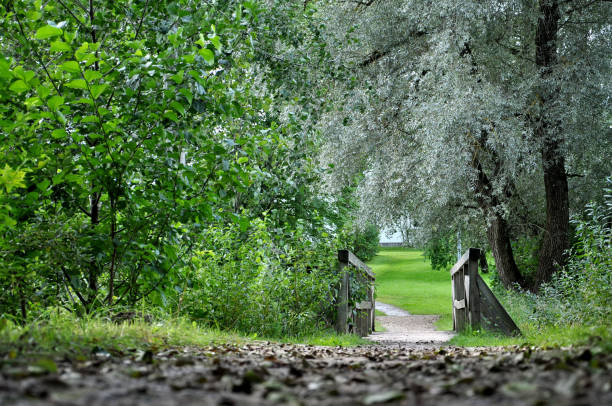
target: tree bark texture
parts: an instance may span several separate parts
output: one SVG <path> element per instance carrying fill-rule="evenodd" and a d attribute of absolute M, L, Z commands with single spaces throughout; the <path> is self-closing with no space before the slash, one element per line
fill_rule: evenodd
<path fill-rule="evenodd" d="M 540 0 L 539 5 L 540 14 L 536 34 L 536 64 L 540 70 L 540 75 L 543 84 L 539 91 L 540 109 L 540 114 L 536 122 L 535 133 L 541 143 L 541 153 L 544 177 L 544 182 L 546 202 L 546 225 L 539 256 L 539 264 L 536 276 L 536 289 L 543 283 L 549 281 L 556 270 L 565 263 L 565 252 L 569 247 L 569 203 L 567 175 L 565 168 L 565 156 L 562 148 L 564 141 L 560 124 L 553 119 L 548 112 L 558 92 L 546 80 L 550 75 L 557 62 L 557 39 L 560 15 L 558 0 Z"/>
<path fill-rule="evenodd" d="M 515 262 L 512 249 L 508 225 L 504 217 L 496 209 L 500 204 L 498 199 L 494 194 L 491 182 L 478 159 L 474 158 L 472 165 L 476 169 L 478 176 L 476 180 L 475 188 L 478 204 L 487 219 L 487 235 L 494 259 L 497 271 L 504 287 L 508 288 L 512 288 L 515 283 L 525 289 L 526 283 Z"/>
<path fill-rule="evenodd" d="M 524 288 L 525 286 L 525 281 L 518 268 L 514 259 L 509 233 L 507 221 L 500 216 L 494 214 L 489 219 L 489 223 L 487 229 L 487 235 L 500 279 L 504 287 L 511 288 L 514 284 L 518 284 Z"/>

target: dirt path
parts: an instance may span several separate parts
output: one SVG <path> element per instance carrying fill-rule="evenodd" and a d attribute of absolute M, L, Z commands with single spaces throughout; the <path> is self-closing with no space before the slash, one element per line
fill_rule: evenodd
<path fill-rule="evenodd" d="M 55 359 L 56 368 L 15 359 L 0 355 L 0 405 L 108 406 L 135 405 L 149 406 L 234 405 L 296 405 L 335 406 L 391 404 L 398 405 L 579 405 L 597 405 L 612 404 L 612 355 L 589 350 L 561 351 L 543 351 L 530 348 L 510 348 L 464 349 L 447 347 L 442 349 L 416 349 L 409 346 L 364 346 L 352 348 L 333 348 L 259 342 L 238 346 L 221 346 L 153 351 L 133 350 L 124 354 L 112 355 L 105 352 L 94 353 L 89 360 L 75 360 Z"/>
<path fill-rule="evenodd" d="M 377 316 L 376 318 L 385 331 L 381 332 L 375 332 L 366 338 L 380 344 L 391 345 L 396 344 L 409 345 L 415 348 L 423 348 L 442 345 L 450 340 L 454 334 L 449 331 L 438 331 L 434 324 L 438 320 L 438 316 L 432 315 L 411 315 L 404 310 L 381 302 L 376 302 L 376 309 L 388 314 L 385 316 Z"/>
<path fill-rule="evenodd" d="M 387 316 L 408 316 L 411 314 L 405 310 L 402 309 L 392 305 L 377 301 L 376 300 L 375 305 L 376 310 L 378 310 L 382 312 Z"/>

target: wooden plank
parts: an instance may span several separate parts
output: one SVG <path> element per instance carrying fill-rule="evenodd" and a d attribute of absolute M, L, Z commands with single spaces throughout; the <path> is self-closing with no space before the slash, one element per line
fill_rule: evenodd
<path fill-rule="evenodd" d="M 481 305 L 480 290 L 477 283 L 478 273 L 478 267 L 481 256 L 480 250 L 475 250 L 475 258 L 470 257 L 467 266 L 467 277 L 469 281 L 466 285 L 466 297 L 468 297 L 468 315 L 471 327 L 475 330 L 479 329 L 481 322 L 481 312 L 480 303 Z"/>
<path fill-rule="evenodd" d="M 481 323 L 485 329 L 497 331 L 501 332 L 507 335 L 521 335 L 521 331 L 497 299 L 481 277 L 478 274 L 477 280 L 481 301 Z"/>
<path fill-rule="evenodd" d="M 455 274 L 461 270 L 464 264 L 468 261 L 469 257 L 469 248 L 464 254 L 455 264 L 451 269 L 450 272 L 451 276 L 455 275 Z"/>
<path fill-rule="evenodd" d="M 375 279 L 375 275 L 371 269 L 356 256 L 351 252 L 347 250 L 338 250 L 338 258 L 339 262 L 347 263 L 361 270 L 372 279 Z"/>
<path fill-rule="evenodd" d="M 455 288 L 455 300 L 459 302 L 464 301 L 465 297 L 464 277 L 463 272 L 463 268 L 459 268 L 461 269 L 455 274 L 453 279 Z M 459 309 L 455 308 L 455 325 L 456 331 L 462 331 L 466 328 L 467 324 L 466 310 L 464 305 L 464 307 Z"/>
<path fill-rule="evenodd" d="M 348 307 L 349 295 L 349 275 L 345 268 L 347 263 L 339 262 L 340 283 L 339 287 L 337 300 L 336 304 L 337 310 L 336 331 L 340 334 L 344 334 L 348 333 L 348 317 L 349 311 Z"/>
<path fill-rule="evenodd" d="M 463 300 L 455 300 L 453 305 L 455 309 L 463 309 L 466 307 L 465 304 L 465 299 L 461 299 Z"/>
<path fill-rule="evenodd" d="M 362 337 L 368 335 L 367 316 L 367 310 L 358 310 L 356 311 L 355 320 L 355 333 L 360 336 Z"/>
<path fill-rule="evenodd" d="M 372 307 L 372 303 L 368 301 L 364 301 L 357 303 L 355 308 L 359 310 L 370 310 Z"/>
<path fill-rule="evenodd" d="M 451 285 L 452 305 L 452 311 L 453 327 L 453 331 L 457 330 L 456 329 L 456 322 L 455 324 L 456 318 L 456 311 L 454 306 L 455 298 L 456 298 L 455 291 L 455 287 L 454 276 L 451 275 Z"/>
<path fill-rule="evenodd" d="M 470 298 L 469 294 L 470 292 L 469 288 L 470 284 L 470 279 L 467 272 L 467 263 L 466 263 L 463 268 L 463 274 L 462 272 L 464 282 L 466 309 L 469 310 Z M 469 323 L 469 316 L 467 312 L 466 316 Z"/>
<path fill-rule="evenodd" d="M 370 300 L 372 304 L 372 308 L 370 312 L 370 331 L 373 332 L 375 331 L 375 298 L 374 300 L 375 292 L 375 287 L 376 286 L 372 285 L 369 292 L 369 300 Z"/>
<path fill-rule="evenodd" d="M 470 259 L 478 259 L 480 254 L 480 250 L 473 248 L 469 248 L 464 254 L 451 269 L 450 272 L 451 276 L 458 272 Z"/>

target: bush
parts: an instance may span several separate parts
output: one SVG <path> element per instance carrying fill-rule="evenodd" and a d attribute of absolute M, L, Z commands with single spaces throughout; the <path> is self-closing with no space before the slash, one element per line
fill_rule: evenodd
<path fill-rule="evenodd" d="M 444 270 L 449 269 L 456 262 L 457 240 L 454 234 L 449 233 L 433 236 L 427 243 L 424 248 L 424 252 L 425 258 L 429 260 L 433 270 Z"/>
<path fill-rule="evenodd" d="M 310 239 L 299 225 L 295 230 L 271 230 L 265 220 L 255 220 L 250 230 L 242 236 L 237 226 L 211 227 L 205 233 L 205 242 L 192 258 L 192 266 L 186 270 L 182 283 L 171 303 L 176 305 L 177 311 L 205 325 L 263 336 L 274 337 L 309 334 L 331 325 L 334 313 L 333 290 L 337 282 L 335 244 L 332 239 L 316 242 Z"/>
<path fill-rule="evenodd" d="M 380 231 L 378 227 L 372 224 L 368 224 L 362 229 L 355 227 L 349 235 L 348 240 L 348 249 L 354 253 L 358 258 L 365 262 L 370 261 L 378 252 L 380 248 L 380 242 L 379 237 Z"/>
<path fill-rule="evenodd" d="M 582 217 L 573 217 L 572 222 L 575 227 L 575 243 L 569 253 L 569 261 L 565 268 L 556 273 L 550 282 L 542 286 L 538 294 L 527 292 L 502 292 L 503 300 L 515 318 L 526 323 L 535 323 L 538 327 L 551 326 L 560 327 L 574 325 L 596 326 L 609 325 L 612 320 L 612 230 L 610 226 L 612 219 L 612 196 L 606 195 L 606 205 L 589 204 Z"/>

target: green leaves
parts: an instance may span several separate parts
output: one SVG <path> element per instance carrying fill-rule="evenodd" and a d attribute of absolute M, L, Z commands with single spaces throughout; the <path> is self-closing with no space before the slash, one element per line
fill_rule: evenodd
<path fill-rule="evenodd" d="M 78 73 L 80 72 L 80 68 L 78 62 L 71 60 L 72 61 L 67 61 L 61 64 L 60 67 L 65 71 L 72 73 Z"/>
<path fill-rule="evenodd" d="M 210 41 L 217 50 L 221 50 L 221 45 L 220 38 L 216 35 L 213 36 L 209 38 Z"/>
<path fill-rule="evenodd" d="M 54 41 L 51 43 L 50 52 L 70 52 L 72 49 L 68 43 L 58 40 L 59 41 Z"/>
<path fill-rule="evenodd" d="M 100 85 L 95 85 L 91 86 L 91 91 L 93 99 L 96 100 L 108 87 L 108 85 L 106 84 L 98 84 Z"/>
<path fill-rule="evenodd" d="M 50 25 L 46 25 L 42 27 L 41 27 L 36 31 L 35 38 L 41 40 L 42 40 L 62 35 L 63 31 L 60 28 L 54 27 Z"/>
<path fill-rule="evenodd" d="M 172 101 L 170 104 L 171 107 L 182 115 L 184 116 L 186 112 L 184 107 L 183 106 L 183 105 L 176 101 Z"/>
<path fill-rule="evenodd" d="M 200 55 L 208 65 L 213 65 L 215 60 L 214 55 L 214 54 L 211 50 L 207 48 L 204 48 L 199 50 Z"/>
<path fill-rule="evenodd" d="M 67 137 L 68 136 L 67 132 L 63 129 L 57 129 L 53 131 L 52 132 L 52 137 L 55 139 L 62 139 Z"/>
<path fill-rule="evenodd" d="M 275 119 L 263 105 L 262 98 L 272 102 L 276 84 L 253 90 L 254 74 L 250 31 L 262 29 L 248 18 L 234 22 L 233 7 L 220 1 L 204 9 L 197 0 L 182 0 L 166 7 L 149 7 L 137 37 L 126 13 L 145 12 L 141 3 L 119 8 L 114 2 L 96 2 L 95 27 L 100 36 L 92 39 L 88 20 L 81 20 L 84 27 L 57 4 L 15 3 L 18 15 L 27 15 L 24 38 L 37 49 L 35 58 L 30 47 L 10 49 L 11 59 L 0 58 L 0 134 L 7 134 L 7 141 L 0 144 L 0 168 L 7 162 L 9 169 L 30 161 L 36 169 L 9 185 L 14 193 L 17 186 L 29 185 L 29 192 L 16 193 L 0 201 L 0 223 L 5 212 L 24 220 L 22 229 L 42 227 L 61 221 L 57 252 L 37 254 L 37 268 L 57 269 L 56 254 L 68 272 L 74 289 L 93 302 L 81 304 L 88 308 L 106 296 L 111 279 L 119 284 L 113 297 L 123 297 L 122 305 L 132 298 L 123 290 L 150 291 L 162 275 L 174 284 L 182 283 L 179 269 L 185 269 L 192 255 L 184 247 L 196 246 L 202 231 L 212 223 L 232 223 L 237 233 L 249 233 L 262 207 L 274 207 L 269 202 L 298 200 L 281 188 L 277 174 L 291 171 L 283 155 L 290 142 L 269 126 Z M 245 213 L 233 219 L 233 202 L 238 194 L 244 194 Z M 37 286 L 56 286 L 56 280 L 34 270 Z M 113 247 L 121 247 L 113 278 L 108 277 Z M 283 168 L 268 178 L 262 173 L 268 161 Z M 88 292 L 88 272 L 98 279 L 98 292 Z M 92 201 L 98 201 L 99 215 L 96 224 L 91 224 Z M 35 296 L 43 309 L 55 291 Z M 167 34 L 159 33 L 162 20 L 176 23 Z M 59 293 L 58 303 L 73 306 L 64 293 Z M 132 263 L 143 263 L 142 270 L 131 268 L 136 274 L 128 277 Z M 72 9 L 77 19 L 85 16 L 78 8 Z M 30 241 L 24 238 L 16 243 L 28 248 Z M 127 231 L 110 237 L 112 228 Z M 12 37 L 0 47 L 13 46 Z M 270 157 L 277 151 L 283 158 Z M 196 45 L 189 38 L 200 37 Z M 158 291 L 170 295 L 162 286 Z M 6 287 L 0 278 L 0 290 Z"/>
<path fill-rule="evenodd" d="M 19 94 L 24 92 L 29 89 L 29 86 L 22 80 L 18 80 L 14 82 L 13 82 L 9 88 L 12 92 L 17 93 Z"/>
<path fill-rule="evenodd" d="M 69 82 L 64 86 L 66 86 L 70 88 L 77 89 L 87 89 L 87 84 L 85 80 L 83 79 L 76 79 Z"/>
<path fill-rule="evenodd" d="M 102 77 L 102 75 L 99 71 L 93 70 L 88 70 L 84 72 L 84 77 L 87 82 L 91 82 L 98 79 Z"/>
<path fill-rule="evenodd" d="M 53 96 L 47 100 L 47 105 L 51 111 L 56 111 L 64 102 L 64 98 L 60 96 L 56 95 L 54 96 Z"/>
<path fill-rule="evenodd" d="M 13 169 L 6 164 L 5 165 L 4 169 L 0 169 L 0 186 L 4 186 L 4 187 L 9 194 L 15 188 L 25 187 L 24 179 L 26 172 L 22 170 L 17 169 Z"/>
<path fill-rule="evenodd" d="M 184 70 L 181 70 L 174 75 L 170 77 L 176 84 L 180 84 L 183 82 L 184 76 Z"/>

